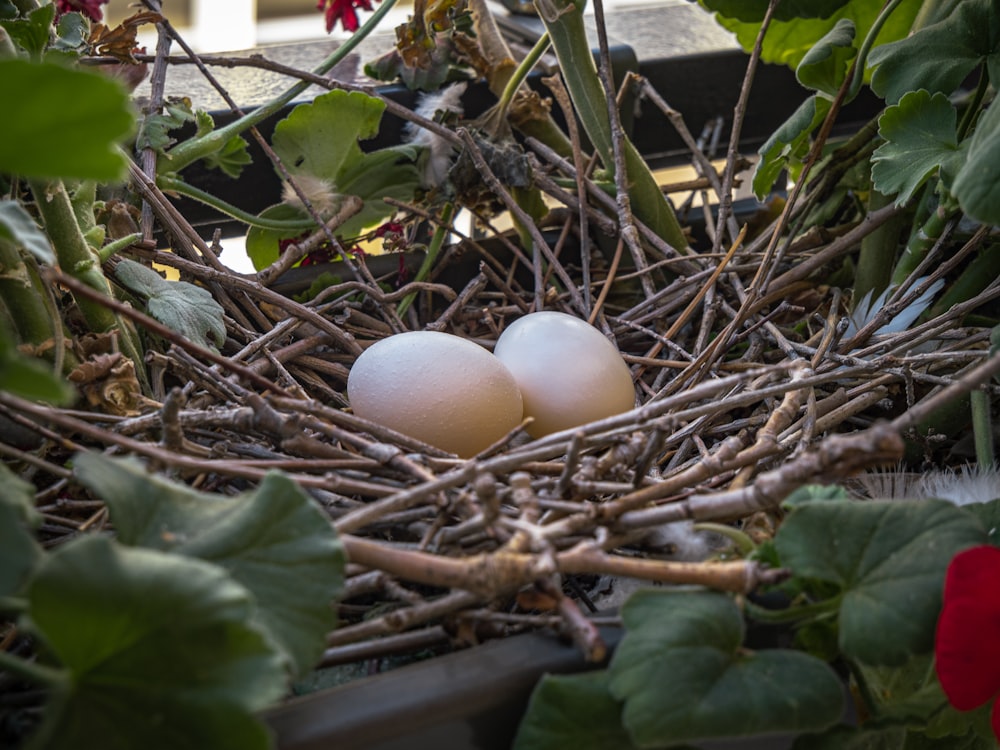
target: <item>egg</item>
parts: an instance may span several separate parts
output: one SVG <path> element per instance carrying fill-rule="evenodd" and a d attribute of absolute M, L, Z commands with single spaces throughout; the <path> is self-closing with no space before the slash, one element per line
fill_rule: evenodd
<path fill-rule="evenodd" d="M 357 358 L 349 373 L 347 391 L 352 410 L 359 416 L 464 458 L 473 456 L 494 443 L 520 424 L 522 417 L 522 400 L 517 383 L 508 369 L 486 349 L 467 339 L 441 332 L 415 331 L 389 336 L 370 346 Z"/>
<path fill-rule="evenodd" d="M 517 320 L 504 330 L 496 343 L 494 354 L 512 373 L 521 391 L 525 416 L 535 420 L 525 428 L 535 438 L 630 410 L 635 404 L 635 393 L 629 369 L 615 346 L 593 326 L 568 314 L 552 311 L 543 311 L 529 314 Z"/>

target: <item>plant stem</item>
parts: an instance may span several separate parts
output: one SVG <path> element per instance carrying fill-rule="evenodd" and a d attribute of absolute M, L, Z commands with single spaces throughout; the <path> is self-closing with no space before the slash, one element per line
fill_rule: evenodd
<path fill-rule="evenodd" d="M 166 153 L 166 158 L 159 162 L 160 171 L 178 172 L 195 161 L 215 153 L 234 137 L 274 115 L 311 85 L 308 81 L 300 81 L 274 99 L 231 123 L 199 137 L 183 141 Z M 315 75 L 324 75 L 347 56 L 372 32 L 395 5 L 398 0 L 384 0 L 377 10 L 356 32 L 313 70 Z"/>
<path fill-rule="evenodd" d="M 867 57 L 879 33 L 893 11 L 901 4 L 902 0 L 890 0 L 883 8 L 868 31 L 859 49 L 855 62 L 854 73 L 848 93 L 844 100 L 845 104 L 853 100 L 857 95 L 863 83 Z"/>
<path fill-rule="evenodd" d="M 536 9 L 549 35 L 571 98 L 586 132 L 609 173 L 614 170 L 614 147 L 607 109 L 607 97 L 601 83 L 587 38 L 583 20 L 583 1 L 578 4 L 570 0 L 535 0 Z M 622 145 L 631 205 L 634 215 L 680 254 L 687 254 L 687 242 L 676 217 L 645 161 L 630 140 L 626 136 Z"/>
<path fill-rule="evenodd" d="M 993 469 L 995 462 L 994 455 L 994 446 L 991 413 L 991 400 L 989 394 L 985 391 L 977 389 L 970 393 L 974 442 L 977 462 L 981 469 Z"/>
<path fill-rule="evenodd" d="M 41 344 L 53 338 L 53 326 L 57 324 L 51 317 L 44 303 L 39 280 L 33 276 L 12 242 L 0 238 L 0 296 L 9 311 L 17 311 L 11 318 L 16 327 L 20 343 Z"/>
<path fill-rule="evenodd" d="M 213 208 L 222 213 L 250 226 L 276 231 L 297 230 L 305 231 L 316 227 L 316 223 L 310 218 L 279 220 L 263 218 L 242 210 L 231 204 L 178 178 L 167 175 L 160 175 L 157 179 L 157 186 L 164 191 L 172 191 L 198 201 Z"/>
<path fill-rule="evenodd" d="M 98 252 L 101 262 L 105 262 L 117 253 L 142 240 L 142 232 L 136 232 L 109 243 L 100 248 Z"/>
<path fill-rule="evenodd" d="M 425 256 L 413 281 L 423 281 L 427 278 L 451 227 L 454 210 L 453 204 L 447 202 L 442 209 L 441 217 L 430 242 Z M 397 307 L 397 316 L 402 317 L 413 303 L 417 293 L 413 292 L 404 297 Z"/>
<path fill-rule="evenodd" d="M 519 64 L 506 83 L 497 105 L 504 118 L 516 92 L 550 45 L 550 39 L 547 32 L 541 35 L 533 47 Z"/>
<path fill-rule="evenodd" d="M 939 203 L 920 227 L 912 235 L 902 256 L 897 263 L 892 276 L 892 285 L 902 284 L 910 274 L 920 263 L 939 238 L 950 220 L 958 210 L 959 206 L 952 196 L 942 188 Z"/>
<path fill-rule="evenodd" d="M 896 215 L 869 234 L 862 240 L 857 269 L 856 270 L 852 304 L 855 308 L 860 301 L 869 291 L 875 296 L 888 287 L 892 276 L 892 270 L 900 242 L 900 235 L 908 220 L 907 214 Z M 881 193 L 873 188 L 869 193 L 868 208 L 869 213 L 892 204 L 894 199 Z"/>
<path fill-rule="evenodd" d="M 65 671 L 35 663 L 12 655 L 5 651 L 0 651 L 0 672 L 9 672 L 24 678 L 33 683 L 52 688 L 60 687 L 66 684 L 69 676 Z"/>
<path fill-rule="evenodd" d="M 59 266 L 64 272 L 110 299 L 113 295 L 111 287 L 101 268 L 98 255 L 90 248 L 80 229 L 75 212 L 64 183 L 60 180 L 49 181 L 37 178 L 28 181 L 46 231 L 55 250 Z M 148 386 L 141 347 L 136 332 L 106 306 L 92 299 L 73 295 L 90 330 L 95 333 L 101 333 L 118 330 L 118 343 L 123 353 L 135 363 L 135 372 L 140 384 L 146 390 Z"/>

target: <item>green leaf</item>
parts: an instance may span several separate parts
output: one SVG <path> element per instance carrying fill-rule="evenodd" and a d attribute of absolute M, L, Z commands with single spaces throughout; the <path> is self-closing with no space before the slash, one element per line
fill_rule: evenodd
<path fill-rule="evenodd" d="M 1000 546 L 1000 498 L 986 503 L 971 503 L 961 506 L 966 511 L 971 513 L 977 517 L 983 525 L 987 532 L 989 543 L 995 546 Z"/>
<path fill-rule="evenodd" d="M 985 532 L 976 518 L 951 504 L 937 499 L 918 502 L 840 501 L 807 504 L 796 507 L 784 521 L 774 539 L 782 564 L 792 570 L 796 579 L 808 579 L 835 584 L 839 590 L 839 646 L 847 657 L 872 665 L 899 665 L 911 656 L 929 651 L 933 645 L 934 630 L 941 603 L 941 591 L 948 561 L 960 550 L 984 542 Z"/>
<path fill-rule="evenodd" d="M 331 604 L 342 592 L 344 557 L 342 548 L 328 519 L 292 480 L 278 473 L 269 473 L 256 490 L 232 497 L 203 494 L 148 473 L 137 461 L 113 460 L 96 453 L 82 453 L 75 458 L 76 471 L 82 482 L 107 502 L 122 543 L 176 552 L 217 563 L 257 597 L 256 619 L 286 653 L 295 672 L 300 674 L 314 666 L 325 646 L 325 635 L 335 625 Z"/>
<path fill-rule="evenodd" d="M 33 747 L 89 747 L 97 737 L 107 750 L 173 750 L 180 747 L 267 749 L 270 744 L 266 728 L 251 714 L 279 698 L 285 689 L 281 660 L 262 633 L 248 624 L 254 612 L 250 595 L 217 565 L 156 551 L 123 547 L 103 536 L 85 536 L 60 548 L 43 562 L 28 589 L 30 628 L 66 672 L 66 681 L 54 689 Z"/>
<path fill-rule="evenodd" d="M 38 226 L 30 215 L 19 202 L 11 200 L 0 200 L 0 238 L 9 240 L 18 246 L 22 247 L 33 255 L 41 262 L 55 265 L 55 255 L 47 236 Z"/>
<path fill-rule="evenodd" d="M 248 231 L 246 239 L 245 250 L 255 269 L 260 270 L 267 267 L 279 257 L 279 241 L 286 239 L 291 239 L 310 234 L 301 230 L 292 230 L 278 231 L 257 226 L 252 226 Z M 259 217 L 266 219 L 274 219 L 281 220 L 306 218 L 305 212 L 299 208 L 285 203 L 280 203 L 269 207 L 260 212 Z"/>
<path fill-rule="evenodd" d="M 762 58 L 765 62 L 782 64 L 795 69 L 807 53 L 842 19 L 847 19 L 854 23 L 857 38 L 862 39 L 866 37 L 881 9 L 882 3 L 869 0 L 850 0 L 827 18 L 802 18 L 772 21 L 763 42 Z M 924 4 L 921 0 L 903 0 L 888 19 L 876 38 L 875 44 L 880 45 L 906 37 L 917 13 Z M 731 18 L 719 18 L 720 24 L 734 33 L 742 47 L 748 51 L 753 48 L 760 26 L 760 20 L 748 23 Z"/>
<path fill-rule="evenodd" d="M 147 115 L 141 121 L 136 141 L 137 149 L 151 148 L 161 152 L 177 141 L 169 133 L 189 122 L 195 122 L 196 116 L 189 99 L 182 97 L 168 97 L 164 104 L 163 113 Z"/>
<path fill-rule="evenodd" d="M 995 0 L 964 0 L 954 12 L 938 23 L 925 27 L 908 37 L 874 50 L 868 60 L 873 69 L 872 88 L 890 104 L 898 102 L 907 92 L 923 89 L 951 95 L 976 67 L 985 61 L 991 81 L 1000 80 L 1000 17 Z"/>
<path fill-rule="evenodd" d="M 377 134 L 385 103 L 362 93 L 334 90 L 316 97 L 313 101 L 296 106 L 288 116 L 276 125 L 272 146 L 292 175 L 307 174 L 330 180 L 336 184 L 341 169 L 355 167 L 363 155 L 357 141 L 373 137 Z"/>
<path fill-rule="evenodd" d="M 246 165 L 252 163 L 252 159 L 247 149 L 248 144 L 242 136 L 235 135 L 223 144 L 221 148 L 205 157 L 204 162 L 209 168 L 217 168 L 230 177 L 238 178 Z M 215 127 L 215 122 L 211 115 L 203 110 L 197 110 L 193 114 L 196 125 L 195 139 L 209 134 Z"/>
<path fill-rule="evenodd" d="M 621 723 L 622 704 L 610 694 L 608 670 L 597 670 L 576 675 L 546 675 L 535 687 L 526 713 L 521 723 L 513 746 L 514 750 L 562 750 L 567 747 L 576 750 L 626 750 L 634 746 Z"/>
<path fill-rule="evenodd" d="M 962 165 L 952 185 L 952 191 L 962 208 L 970 217 L 987 224 L 1000 224 L 1000 185 L 995 178 L 1000 165 L 1000 107 L 994 102 L 981 117 L 969 142 L 968 156 Z"/>
<path fill-rule="evenodd" d="M 115 278 L 125 287 L 146 301 L 148 314 L 171 329 L 203 347 L 214 349 L 221 347 L 225 340 L 226 334 L 223 309 L 206 289 L 181 281 L 166 281 L 154 270 L 134 261 L 122 259 L 114 269 Z"/>
<path fill-rule="evenodd" d="M 774 11 L 774 18 L 780 20 L 788 20 L 800 18 L 827 18 L 849 2 L 847 0 L 783 0 Z M 770 0 L 699 0 L 704 7 L 725 17 L 738 19 L 745 22 L 759 22 L 763 20 Z"/>
<path fill-rule="evenodd" d="M 767 196 L 781 172 L 792 162 L 801 162 L 808 153 L 811 133 L 822 123 L 830 109 L 831 103 L 826 98 L 813 95 L 804 101 L 797 109 L 772 135 L 759 149 L 760 159 L 755 169 L 752 185 L 756 195 L 762 199 Z"/>
<path fill-rule="evenodd" d="M 81 51 L 89 35 L 90 30 L 88 21 L 79 12 L 70 12 L 62 15 L 56 24 L 56 32 L 55 49 L 65 52 L 76 52 Z"/>
<path fill-rule="evenodd" d="M 35 488 L 20 478 L 4 464 L 0 462 L 0 598 L 19 593 L 28 576 L 45 554 L 29 529 L 41 523 L 41 516 L 36 512 L 34 502 Z"/>
<path fill-rule="evenodd" d="M 134 117 L 126 91 L 119 83 L 99 73 L 67 68 L 49 63 L 33 63 L 18 59 L 2 59 L 0 63 L 0 101 L 8 102 L 8 115 L 0 119 L 0 171 L 34 177 L 90 179 L 108 181 L 120 179 L 126 170 L 126 158 L 117 146 L 133 131 Z"/>
<path fill-rule="evenodd" d="M 855 28 L 851 19 L 840 19 L 831 30 L 810 49 L 802 59 L 796 70 L 796 77 L 803 86 L 824 93 L 831 98 L 835 97 L 846 78 L 851 62 L 857 54 L 854 44 Z"/>
<path fill-rule="evenodd" d="M 926 180 L 940 169 L 944 175 L 957 171 L 963 156 L 957 141 L 957 113 L 945 95 L 940 93 L 932 94 L 925 90 L 917 90 L 902 96 L 897 105 L 887 107 L 879 119 L 879 133 L 885 141 L 872 155 L 872 177 L 875 188 L 887 196 L 896 194 L 896 205 L 905 204 Z"/>
<path fill-rule="evenodd" d="M 31 11 L 24 17 L 0 23 L 7 31 L 12 41 L 23 49 L 33 59 L 37 61 L 49 43 L 55 12 L 55 3 L 42 5 Z"/>
<path fill-rule="evenodd" d="M 745 626 L 740 613 L 730 596 L 710 591 L 637 591 L 621 611 L 627 631 L 610 664 L 611 695 L 625 702 L 624 723 L 638 747 L 650 747 L 722 737 L 742 737 L 769 732 L 819 730 L 839 720 L 843 706 L 843 687 L 837 676 L 824 662 L 801 652 L 775 649 L 749 653 L 741 649 Z"/>

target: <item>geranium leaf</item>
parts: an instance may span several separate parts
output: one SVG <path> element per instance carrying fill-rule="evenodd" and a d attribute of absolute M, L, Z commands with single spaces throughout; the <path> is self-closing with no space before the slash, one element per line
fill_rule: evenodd
<path fill-rule="evenodd" d="M 203 494 L 148 473 L 137 461 L 113 460 L 96 453 L 81 453 L 75 459 L 76 471 L 82 482 L 107 502 L 122 543 L 161 549 L 218 563 L 255 596 L 257 603 L 256 619 L 286 653 L 296 674 L 314 667 L 325 645 L 324 636 L 334 625 L 331 603 L 342 591 L 344 554 L 328 519 L 289 477 L 276 473 L 269 473 L 256 490 L 232 497 Z"/>
<path fill-rule="evenodd" d="M 292 239 L 309 234 L 307 230 L 288 230 L 280 231 L 253 225 L 248 231 L 245 246 L 245 250 L 255 269 L 259 271 L 272 264 L 279 256 L 279 241 L 287 239 Z M 303 219 L 307 216 L 301 208 L 284 203 L 280 203 L 269 207 L 260 212 L 259 216 L 264 219 L 286 220 L 291 219 Z"/>
<path fill-rule="evenodd" d="M 855 28 L 851 19 L 840 19 L 831 30 L 818 41 L 803 58 L 796 70 L 796 77 L 803 86 L 823 93 L 832 98 L 836 95 L 844 81 L 851 62 L 857 54 L 854 45 Z"/>
<path fill-rule="evenodd" d="M 34 507 L 35 488 L 21 479 L 4 464 L 0 462 L 0 598 L 18 593 L 28 576 L 43 556 L 42 549 L 29 529 L 42 521 Z"/>
<path fill-rule="evenodd" d="M 874 69 L 872 76 L 872 88 L 889 103 L 896 103 L 907 92 L 920 89 L 951 94 L 979 64 L 986 63 L 991 80 L 1000 80 L 1000 16 L 996 0 L 965 0 L 943 20 L 922 29 L 908 37 L 873 50 L 868 62 Z"/>
<path fill-rule="evenodd" d="M 226 335 L 223 309 L 206 289 L 181 281 L 166 281 L 154 270 L 134 261 L 121 259 L 115 269 L 115 278 L 132 292 L 145 300 L 148 314 L 171 329 L 203 347 L 216 349 L 224 343 Z"/>
<path fill-rule="evenodd" d="M 27 211 L 17 201 L 9 200 L 0 200 L 0 239 L 6 239 L 25 249 L 33 255 L 40 261 L 51 265 L 55 265 L 55 256 L 47 236 L 38 226 Z"/>
<path fill-rule="evenodd" d="M 316 97 L 312 102 L 300 104 L 284 119 L 276 125 L 272 145 L 292 175 L 307 174 L 326 179 L 337 185 L 341 170 L 355 166 L 363 155 L 357 141 L 376 136 L 385 105 L 382 101 L 358 92 L 335 90 Z"/>
<path fill-rule="evenodd" d="M 994 102 L 981 117 L 969 142 L 968 156 L 963 163 L 952 185 L 952 191 L 964 211 L 973 218 L 987 224 L 1000 224 L 1000 185 L 995 177 L 1000 166 L 1000 108 Z"/>
<path fill-rule="evenodd" d="M 762 56 L 763 61 L 786 65 L 794 70 L 809 51 L 842 19 L 849 19 L 855 26 L 857 39 L 864 39 L 881 9 L 882 3 L 865 0 L 849 0 L 827 18 L 794 18 L 786 20 L 776 20 L 772 22 L 763 41 Z M 886 21 L 876 38 L 875 44 L 880 45 L 906 37 L 917 13 L 924 4 L 919 0 L 903 0 Z M 760 21 L 745 22 L 736 19 L 719 17 L 720 24 L 734 33 L 742 47 L 748 51 L 753 48 L 760 28 Z M 739 0 L 733 0 L 733 5 L 743 5 Z"/>
<path fill-rule="evenodd" d="M 60 548 L 43 562 L 28 589 L 30 627 L 68 675 L 50 698 L 34 747 L 86 747 L 99 737 L 102 746 L 114 750 L 141 747 L 153 750 L 172 750 L 179 747 L 236 747 L 265 750 L 270 745 L 266 728 L 252 714 L 283 695 L 285 678 L 280 659 L 263 634 L 248 624 L 253 612 L 250 595 L 217 566 L 201 561 L 151 550 L 124 548 L 104 536 L 87 536 Z"/>
<path fill-rule="evenodd" d="M 622 704 L 610 694 L 608 670 L 598 670 L 574 675 L 546 675 L 535 687 L 526 713 L 521 723 L 513 746 L 515 750 L 562 750 L 567 747 L 576 750 L 602 750 L 609 748 L 624 750 L 634 747 L 621 722 Z"/>
<path fill-rule="evenodd" d="M 810 135 L 822 122 L 830 108 L 830 100 L 814 95 L 804 101 L 797 109 L 772 135 L 759 149 L 760 158 L 755 170 L 752 183 L 755 194 L 762 199 L 767 196 L 781 172 L 793 161 L 801 161 L 808 152 Z"/>
<path fill-rule="evenodd" d="M 775 10 L 774 19 L 787 20 L 801 18 L 827 18 L 846 4 L 850 0 L 783 0 Z M 701 0 L 701 4 L 708 9 L 729 18 L 736 18 L 745 22 L 761 22 L 769 4 L 769 0 Z"/>
<path fill-rule="evenodd" d="M 917 90 L 902 96 L 898 104 L 887 107 L 879 119 L 879 134 L 886 140 L 872 155 L 872 177 L 875 187 L 886 196 L 896 194 L 896 205 L 905 204 L 926 180 L 940 169 L 945 174 L 954 174 L 963 156 L 956 139 L 957 112 L 943 93 L 932 94 L 925 90 Z"/>
<path fill-rule="evenodd" d="M 989 543 L 995 546 L 1000 546 L 1000 499 L 984 503 L 970 503 L 962 506 L 964 510 L 968 511 L 977 517 L 987 531 L 987 538 Z"/>
<path fill-rule="evenodd" d="M 843 688 L 836 674 L 822 661 L 802 652 L 780 649 L 745 652 L 741 648 L 745 628 L 739 610 L 728 595 L 713 592 L 645 590 L 632 595 L 621 612 L 627 631 L 609 666 L 611 695 L 625 702 L 623 720 L 635 743 L 641 747 L 657 747 L 718 737 L 749 736 L 768 732 L 820 730 L 840 719 L 843 706 Z"/>
<path fill-rule="evenodd" d="M 101 74 L 48 63 L 33 63 L 19 59 L 1 59 L 0 64 L 0 99 L 14 108 L 11 115 L 0 119 L 0 172 L 42 177 L 61 177 L 112 181 L 122 177 L 126 168 L 126 158 L 117 146 L 132 132 L 135 120 L 126 91 L 119 83 Z"/>
<path fill-rule="evenodd" d="M 839 590 L 839 647 L 847 657 L 872 665 L 899 665 L 911 656 L 929 651 L 933 645 L 935 623 L 941 603 L 941 590 L 948 561 L 960 549 L 985 542 L 985 534 L 981 524 L 970 514 L 945 501 L 927 500 L 918 502 L 872 502 L 830 501 L 795 506 L 773 539 L 782 565 L 791 569 L 797 579 L 808 579 L 834 584 Z"/>
<path fill-rule="evenodd" d="M 7 31 L 11 40 L 17 44 L 35 60 L 39 60 L 49 42 L 51 28 L 53 23 L 56 8 L 54 3 L 43 5 L 28 12 L 25 17 L 13 20 L 5 21 L 1 24 Z"/>

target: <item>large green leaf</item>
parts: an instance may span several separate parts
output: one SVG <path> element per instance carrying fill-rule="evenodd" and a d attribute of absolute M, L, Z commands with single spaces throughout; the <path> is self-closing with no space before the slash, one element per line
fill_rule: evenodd
<path fill-rule="evenodd" d="M 229 571 L 233 578 L 252 592 L 257 602 L 256 618 L 288 656 L 294 671 L 299 674 L 313 667 L 325 646 L 325 634 L 335 625 L 331 602 L 342 593 L 344 554 L 328 519 L 291 479 L 277 473 L 269 473 L 254 491 L 231 497 L 201 493 L 146 472 L 142 465 L 132 460 L 114 460 L 97 453 L 81 453 L 75 458 L 75 469 L 82 482 L 106 501 L 122 543 L 165 550 L 214 562 Z"/>
<path fill-rule="evenodd" d="M 854 44 L 855 30 L 853 23 L 850 19 L 839 19 L 831 30 L 812 47 L 802 59 L 796 70 L 797 79 L 803 86 L 823 93 L 832 98 L 836 95 L 844 82 L 851 62 L 857 54 Z"/>
<path fill-rule="evenodd" d="M 782 565 L 791 569 L 797 579 L 809 579 L 835 584 L 839 591 L 839 646 L 844 655 L 870 665 L 900 665 L 912 655 L 928 652 L 933 646 L 934 629 L 941 604 L 941 594 L 946 566 L 957 551 L 986 541 L 986 532 L 974 516 L 945 501 L 928 500 L 919 502 L 874 502 L 829 501 L 795 506 L 773 539 Z"/>
<path fill-rule="evenodd" d="M 627 631 L 610 664 L 611 695 L 624 702 L 624 724 L 639 747 L 653 747 L 717 737 L 733 737 L 784 731 L 820 730 L 840 719 L 843 706 L 843 685 L 830 667 L 815 657 L 796 651 L 779 649 L 748 652 L 742 649 L 744 624 L 739 610 L 728 595 L 713 592 L 645 590 L 632 595 L 621 612 Z"/>
<path fill-rule="evenodd" d="M 1000 2 L 996 0 L 964 0 L 954 12 L 938 23 L 925 27 L 909 37 L 873 50 L 868 62 L 875 68 L 872 78 L 872 88 L 889 103 L 895 103 L 907 92 L 922 89 L 951 95 L 977 66 L 985 61 L 991 81 L 1000 81 Z"/>
<path fill-rule="evenodd" d="M 883 4 L 869 0 L 850 0 L 827 18 L 803 18 L 773 21 L 768 30 L 763 43 L 762 58 L 765 62 L 780 63 L 795 69 L 808 51 L 832 29 L 839 20 L 847 19 L 854 23 L 857 38 L 862 39 L 867 35 Z M 880 45 L 907 37 L 914 19 L 923 4 L 923 0 L 902 0 L 876 37 L 876 44 Z M 760 27 L 760 21 L 745 22 L 732 18 L 719 17 L 719 23 L 734 33 L 745 50 L 752 50 Z"/>
<path fill-rule="evenodd" d="M 153 269 L 128 259 L 121 259 L 115 268 L 115 278 L 124 286 L 145 301 L 149 315 L 171 329 L 203 347 L 217 349 L 224 343 L 226 335 L 224 311 L 208 290 L 183 281 L 167 281 Z"/>
<path fill-rule="evenodd" d="M 971 217 L 987 224 L 1000 224 L 1000 182 L 996 178 L 1000 165 L 1000 107 L 994 102 L 981 117 L 969 142 L 968 156 L 963 163 L 952 185 L 952 191 L 964 211 Z"/>
<path fill-rule="evenodd" d="M 575 675 L 545 675 L 534 689 L 527 711 L 519 727 L 513 750 L 563 750 L 568 747 L 577 750 L 625 750 L 634 747 L 621 722 L 622 704 L 610 694 L 608 670 L 599 670 Z"/>
<path fill-rule="evenodd" d="M 251 596 L 217 565 L 151 550 L 125 548 L 105 537 L 87 536 L 62 547 L 43 562 L 28 589 L 30 628 L 37 633 L 46 652 L 67 672 L 64 682 L 53 691 L 33 747 L 60 748 L 100 746 L 108 750 L 174 750 L 179 747 L 264 749 L 269 746 L 267 731 L 252 714 L 282 696 L 285 676 L 281 660 L 264 635 L 249 624 L 253 610 Z"/>
<path fill-rule="evenodd" d="M 101 74 L 48 63 L 33 63 L 19 59 L 0 59 L 0 102 L 6 102 L 6 116 L 0 118 L 0 172 L 42 177 L 92 179 L 106 181 L 122 178 L 126 168 L 126 158 L 117 146 L 132 132 L 135 120 L 126 91 L 119 83 Z"/>
<path fill-rule="evenodd" d="M 824 97 L 813 95 L 806 99 L 786 121 L 772 135 L 759 149 L 760 159 L 755 169 L 752 184 L 755 194 L 762 199 L 768 194 L 783 169 L 794 163 L 801 162 L 808 153 L 811 134 L 823 121 L 831 107 L 830 101 Z"/>
<path fill-rule="evenodd" d="M 779 20 L 788 20 L 802 18 L 827 18 L 849 2 L 849 0 L 782 0 L 774 11 L 774 17 Z M 745 22 L 762 22 L 770 0 L 699 0 L 704 7 L 725 17 L 738 19 Z"/>
<path fill-rule="evenodd" d="M 342 169 L 353 167 L 363 155 L 357 141 L 370 138 L 377 134 L 385 103 L 362 93 L 334 90 L 316 97 L 312 102 L 300 104 L 284 119 L 275 126 L 272 146 L 292 175 L 306 174 L 335 181 Z"/>
<path fill-rule="evenodd" d="M 897 206 L 906 203 L 926 180 L 940 169 L 945 177 L 959 169 L 964 154 L 957 141 L 957 113 L 945 94 L 934 94 L 922 89 L 903 95 L 898 104 L 887 107 L 879 119 L 879 134 L 886 140 L 872 155 L 872 177 L 875 187 L 887 197 L 895 194 Z"/>
<path fill-rule="evenodd" d="M 31 572 L 41 559 L 44 552 L 29 529 L 40 524 L 41 518 L 34 506 L 34 487 L 17 476 L 4 464 L 0 462 L 0 598 L 18 593 Z"/>

